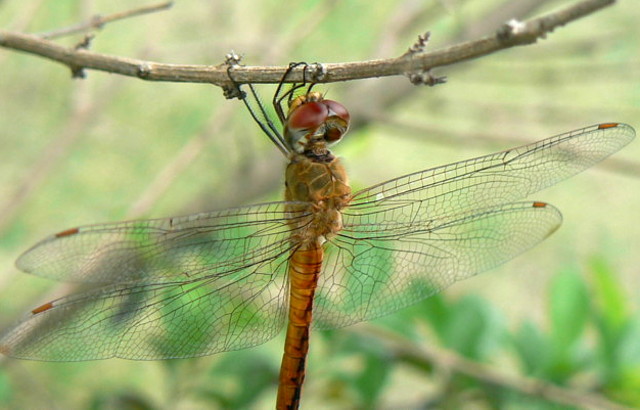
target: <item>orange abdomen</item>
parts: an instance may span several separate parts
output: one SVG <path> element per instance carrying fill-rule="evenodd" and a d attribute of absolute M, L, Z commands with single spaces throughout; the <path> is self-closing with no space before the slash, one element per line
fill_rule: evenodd
<path fill-rule="evenodd" d="M 312 306 L 319 273 L 322 265 L 323 249 L 320 244 L 316 243 L 298 249 L 291 254 L 289 266 L 290 292 L 290 306 L 284 353 L 281 366 L 276 409 L 298 409 L 301 391 L 305 375 L 305 365 L 309 344 L 309 328 L 312 318 Z"/>

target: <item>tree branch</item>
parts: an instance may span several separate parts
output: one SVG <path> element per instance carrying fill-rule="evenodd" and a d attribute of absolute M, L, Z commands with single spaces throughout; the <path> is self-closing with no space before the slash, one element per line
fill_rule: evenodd
<path fill-rule="evenodd" d="M 403 75 L 427 71 L 435 67 L 444 66 L 479 57 L 512 47 L 535 43 L 540 38 L 544 38 L 556 28 L 594 12 L 615 2 L 615 0 L 583 0 L 573 5 L 541 17 L 522 22 L 512 21 L 500 28 L 496 34 L 431 52 L 410 52 L 395 58 L 356 62 L 323 64 L 324 71 L 322 76 L 313 80 L 325 83 L 386 76 Z M 58 45 L 39 36 L 0 30 L 0 46 L 41 56 L 64 64 L 75 72 L 84 69 L 91 69 L 129 76 L 151 81 L 209 83 L 220 86 L 228 85 L 227 65 L 223 64 L 216 66 L 169 64 L 113 56 Z M 237 83 L 280 83 L 287 66 L 234 66 L 233 77 Z M 303 68 L 293 70 L 286 82 L 300 82 L 303 78 Z"/>
<path fill-rule="evenodd" d="M 551 402 L 582 408 L 590 408 L 620 410 L 629 409 L 623 405 L 611 401 L 606 398 L 591 392 L 568 387 L 559 386 L 543 380 L 501 372 L 488 365 L 467 359 L 453 352 L 424 345 L 418 346 L 386 330 L 362 323 L 354 332 L 369 337 L 373 336 L 385 343 L 392 353 L 409 362 L 427 367 L 436 366 L 446 370 L 468 376 L 480 381 L 504 388 L 513 390 L 526 395 L 542 398 Z"/>
<path fill-rule="evenodd" d="M 173 1 L 166 1 L 161 3 L 144 6 L 122 12 L 118 12 L 104 16 L 100 15 L 95 16 L 86 22 L 63 28 L 41 33 L 37 35 L 44 39 L 50 39 L 97 29 L 101 29 L 105 24 L 119 20 L 150 13 L 165 10 L 173 6 Z"/>

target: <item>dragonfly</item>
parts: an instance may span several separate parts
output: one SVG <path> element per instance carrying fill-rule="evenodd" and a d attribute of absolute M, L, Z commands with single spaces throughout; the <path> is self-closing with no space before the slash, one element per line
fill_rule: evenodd
<path fill-rule="evenodd" d="M 254 119 L 287 159 L 284 200 L 180 217 L 98 224 L 68 229 L 45 238 L 19 257 L 17 267 L 26 272 L 56 280 L 82 283 L 87 289 L 38 306 L 0 336 L 0 353 L 15 358 L 51 361 L 75 361 L 114 358 L 153 360 L 194 357 L 252 347 L 270 340 L 287 328 L 276 403 L 277 409 L 296 409 L 300 403 L 311 329 L 338 328 L 386 315 L 434 295 L 450 285 L 508 261 L 550 236 L 562 223 L 561 213 L 548 203 L 523 198 L 585 170 L 626 146 L 635 136 L 634 128 L 622 123 L 602 123 L 564 133 L 534 143 L 459 162 L 411 173 L 352 193 L 343 163 L 330 151 L 330 145 L 342 139 L 349 128 L 350 114 L 345 106 L 311 89 L 314 84 L 297 84 L 281 96 L 282 81 L 273 100 L 282 133 L 260 105 L 258 109 L 245 102 Z"/>

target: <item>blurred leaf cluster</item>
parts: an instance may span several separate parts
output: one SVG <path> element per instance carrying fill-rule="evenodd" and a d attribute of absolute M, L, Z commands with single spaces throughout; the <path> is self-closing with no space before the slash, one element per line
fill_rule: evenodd
<path fill-rule="evenodd" d="M 440 295 L 430 298 L 400 314 L 390 316 L 378 322 L 413 344 L 430 343 L 478 363 L 492 363 L 486 379 L 460 366 L 446 367 L 447 361 L 432 361 L 410 353 L 407 349 L 383 349 L 384 340 L 372 340 L 356 331 L 346 336 L 332 335 L 338 343 L 334 353 L 359 356 L 364 364 L 359 372 L 343 372 L 339 378 L 357 392 L 358 407 L 369 408 L 375 405 L 388 387 L 388 380 L 400 366 L 409 366 L 417 370 L 425 385 L 436 383 L 437 387 L 428 394 L 420 395 L 414 401 L 385 403 L 391 408 L 457 408 L 474 403 L 482 408 L 517 408 L 533 406 L 538 409 L 588 406 L 589 402 L 574 401 L 573 406 L 559 399 L 544 398 L 544 387 L 540 387 L 540 396 L 526 394 L 510 385 L 500 385 L 490 377 L 493 371 L 502 372 L 507 378 L 516 371 L 528 377 L 523 383 L 538 380 L 565 389 L 572 394 L 601 396 L 614 403 L 635 407 L 640 405 L 640 314 L 631 309 L 623 282 L 605 259 L 593 260 L 585 276 L 574 270 L 561 271 L 553 277 L 547 292 L 548 322 L 541 325 L 528 320 L 511 329 L 505 325 L 506 319 L 487 300 L 472 295 L 453 300 Z M 430 336 L 428 342 L 418 329 L 426 325 Z M 495 363 L 503 357 L 509 357 L 508 363 Z M 416 392 L 408 392 L 410 398 Z"/>

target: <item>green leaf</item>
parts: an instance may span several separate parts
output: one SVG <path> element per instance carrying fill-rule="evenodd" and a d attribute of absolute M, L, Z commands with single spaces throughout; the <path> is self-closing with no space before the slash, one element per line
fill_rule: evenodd
<path fill-rule="evenodd" d="M 443 341 L 445 345 L 472 359 L 482 359 L 486 354 L 492 344 L 495 345 L 501 342 L 503 338 L 503 329 L 496 315 L 492 314 L 490 306 L 485 300 L 475 296 L 467 296 L 458 302 L 453 308 L 449 314 L 449 320 L 446 322 L 443 334 Z"/>
<path fill-rule="evenodd" d="M 603 258 L 594 258 L 591 264 L 591 271 L 593 278 L 594 286 L 592 290 L 595 298 L 595 303 L 598 311 L 610 331 L 614 332 L 622 327 L 629 317 L 629 308 L 626 302 L 627 299 L 620 282 L 615 273 Z"/>
<path fill-rule="evenodd" d="M 589 300 L 586 287 L 583 281 L 579 275 L 572 271 L 567 271 L 559 274 L 554 277 L 551 285 L 550 294 L 551 335 L 554 346 L 554 348 L 560 352 L 569 354 L 579 339 L 585 328 L 589 314 Z"/>
<path fill-rule="evenodd" d="M 618 343 L 617 357 L 619 361 L 623 366 L 625 368 L 629 368 L 640 369 L 640 317 L 635 317 L 633 321 L 630 321 L 625 331 L 621 336 Z"/>
<path fill-rule="evenodd" d="M 540 376 L 546 373 L 550 360 L 550 342 L 535 324 L 530 321 L 525 321 L 514 335 L 512 339 L 515 349 L 518 354 L 521 361 L 524 366 L 525 373 L 535 376 Z"/>
<path fill-rule="evenodd" d="M 624 354 L 620 352 L 629 342 L 629 337 L 633 332 L 629 309 L 623 287 L 614 272 L 603 258 L 595 258 L 590 266 L 594 284 L 592 291 L 594 298 L 592 316 L 600 341 L 598 346 L 604 380 L 612 380 L 620 377 L 620 373 L 628 364 Z"/>
<path fill-rule="evenodd" d="M 223 408 L 248 408 L 264 390 L 272 388 L 278 377 L 278 369 L 274 367 L 273 362 L 260 353 L 252 352 L 229 352 L 211 369 L 210 376 L 214 382 L 200 389 L 199 394 L 211 401 L 219 403 Z M 220 383 L 222 376 L 225 381 L 235 388 L 230 388 L 228 384 Z"/>
<path fill-rule="evenodd" d="M 371 354 L 365 355 L 365 365 L 364 369 L 356 379 L 353 384 L 357 389 L 363 399 L 362 403 L 364 408 L 373 408 L 387 380 L 391 367 L 387 359 L 381 355 Z"/>
<path fill-rule="evenodd" d="M 0 369 L 0 405 L 6 404 L 11 400 L 12 396 L 12 391 L 8 375 L 5 373 L 4 369 Z"/>
<path fill-rule="evenodd" d="M 416 304 L 375 320 L 376 323 L 404 336 L 411 339 L 422 336 L 417 335 L 416 330 L 416 322 L 424 323 L 433 328 L 436 336 L 442 341 L 443 335 L 450 319 L 451 312 L 453 308 L 453 304 L 448 301 L 442 294 L 438 294 L 423 300 Z"/>
<path fill-rule="evenodd" d="M 613 382 L 605 383 L 602 389 L 608 397 L 621 403 L 637 408 L 640 404 L 640 366 L 636 365 L 635 368 L 630 368 L 620 373 L 620 377 Z"/>
<path fill-rule="evenodd" d="M 442 295 L 439 294 L 422 301 L 419 305 L 420 310 L 424 318 L 426 318 L 439 336 L 441 340 L 443 340 L 446 327 L 450 320 L 452 307 L 452 303 Z"/>
<path fill-rule="evenodd" d="M 156 408 L 147 398 L 130 392 L 117 393 L 109 392 L 99 392 L 101 393 L 91 398 L 88 408 L 91 410 L 110 409 L 133 410 L 151 410 Z"/>

